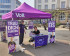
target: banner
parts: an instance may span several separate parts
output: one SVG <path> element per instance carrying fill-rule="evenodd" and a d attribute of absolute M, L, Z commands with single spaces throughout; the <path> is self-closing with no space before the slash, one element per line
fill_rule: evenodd
<path fill-rule="evenodd" d="M 5 31 L 6 30 L 5 26 L 5 22 L 1 21 L 0 22 L 0 32 L 3 31 Z"/>
<path fill-rule="evenodd" d="M 54 43 L 55 41 L 55 21 L 49 21 L 48 24 L 48 43 Z"/>
<path fill-rule="evenodd" d="M 48 39 L 48 35 L 44 35 L 42 36 L 36 36 L 35 39 L 35 47 L 47 45 Z"/>
<path fill-rule="evenodd" d="M 29 28 L 29 29 L 33 29 L 33 22 L 31 21 L 29 21 L 29 26 L 28 24 Z"/>
<path fill-rule="evenodd" d="M 48 43 L 54 43 L 55 41 L 55 32 L 48 32 Z"/>
<path fill-rule="evenodd" d="M 49 21 L 48 24 L 48 32 L 55 32 L 55 21 Z"/>
<path fill-rule="evenodd" d="M 7 33 L 8 37 L 19 36 L 19 30 L 18 21 L 8 21 L 7 24 Z"/>
<path fill-rule="evenodd" d="M 19 51 L 19 28 L 18 21 L 8 21 L 7 24 L 7 31 L 8 43 L 8 47 L 9 53 L 15 52 Z"/>

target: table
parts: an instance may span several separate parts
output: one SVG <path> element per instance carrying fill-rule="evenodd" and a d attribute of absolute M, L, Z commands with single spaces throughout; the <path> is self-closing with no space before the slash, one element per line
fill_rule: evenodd
<path fill-rule="evenodd" d="M 48 35 L 44 35 L 40 36 L 36 36 L 35 39 L 35 48 L 41 46 L 47 45 L 48 41 Z"/>

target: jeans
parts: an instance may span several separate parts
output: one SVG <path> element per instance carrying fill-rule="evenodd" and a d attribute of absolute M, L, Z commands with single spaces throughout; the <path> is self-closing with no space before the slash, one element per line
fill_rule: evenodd
<path fill-rule="evenodd" d="M 23 42 L 24 37 L 24 33 L 20 33 L 19 40 L 19 44 L 22 44 Z"/>

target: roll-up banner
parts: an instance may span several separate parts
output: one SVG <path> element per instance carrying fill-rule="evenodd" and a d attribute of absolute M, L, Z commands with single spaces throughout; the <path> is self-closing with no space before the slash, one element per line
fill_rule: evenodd
<path fill-rule="evenodd" d="M 55 21 L 48 21 L 48 43 L 54 43 L 55 41 Z"/>
<path fill-rule="evenodd" d="M 7 33 L 8 45 L 8 49 L 9 53 L 15 52 L 19 51 L 19 28 L 18 21 L 14 21 L 16 20 L 12 21 L 7 21 Z"/>

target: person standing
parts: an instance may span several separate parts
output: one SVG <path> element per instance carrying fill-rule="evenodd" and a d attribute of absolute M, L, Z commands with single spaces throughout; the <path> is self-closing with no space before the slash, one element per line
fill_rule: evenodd
<path fill-rule="evenodd" d="M 69 32 L 70 30 L 70 22 L 69 24 Z"/>
<path fill-rule="evenodd" d="M 67 29 L 69 26 L 69 22 L 67 20 Z"/>
<path fill-rule="evenodd" d="M 19 26 L 19 44 L 22 45 L 23 43 L 24 35 L 24 31 L 26 35 L 25 28 L 24 21 L 21 21 L 21 24 Z"/>
<path fill-rule="evenodd" d="M 43 22 L 44 30 L 48 30 L 46 28 L 46 23 L 44 19 Z"/>

